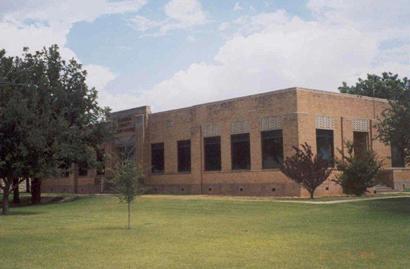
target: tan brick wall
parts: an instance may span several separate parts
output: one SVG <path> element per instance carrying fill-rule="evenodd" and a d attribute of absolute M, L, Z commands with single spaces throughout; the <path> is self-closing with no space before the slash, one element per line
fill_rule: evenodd
<path fill-rule="evenodd" d="M 353 139 L 353 121 L 364 120 L 369 123 L 369 134 L 372 138 L 370 144 L 384 162 L 385 167 L 390 167 L 390 148 L 376 139 L 378 130 L 373 126 L 378 116 L 389 105 L 386 100 L 299 88 L 292 88 L 271 92 L 194 106 L 186 108 L 156 113 L 150 113 L 149 107 L 142 107 L 114 113 L 114 117 L 132 116 L 143 116 L 144 122 L 133 130 L 116 134 L 117 139 L 134 135 L 137 148 L 136 161 L 145 168 L 145 182 L 152 187 L 152 192 L 179 193 L 192 193 L 254 195 L 308 196 L 306 192 L 287 178 L 277 169 L 263 170 L 261 156 L 261 119 L 268 117 L 274 117 L 280 120 L 283 137 L 285 157 L 293 153 L 292 146 L 308 142 L 316 152 L 316 120 L 318 116 L 329 117 L 333 122 L 335 157 L 341 158 L 339 151 L 345 152 L 344 141 Z M 231 166 L 231 141 L 232 125 L 236 121 L 240 129 L 249 127 L 251 154 L 251 169 L 247 171 L 232 171 Z M 204 135 L 211 132 L 221 135 L 221 153 L 222 171 L 204 172 L 203 147 Z M 177 173 L 177 141 L 191 139 L 191 173 Z M 163 175 L 151 175 L 150 143 L 164 143 L 165 170 Z M 341 195 L 341 188 L 330 180 L 318 188 L 317 195 Z M 112 152 L 112 145 L 106 145 L 106 151 Z M 403 177 L 394 171 L 396 178 Z M 410 179 L 405 171 L 403 178 Z"/>

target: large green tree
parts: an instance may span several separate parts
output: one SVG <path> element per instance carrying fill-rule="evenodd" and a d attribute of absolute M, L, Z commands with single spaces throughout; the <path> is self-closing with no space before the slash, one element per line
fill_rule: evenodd
<path fill-rule="evenodd" d="M 0 175 L 2 179 L 3 201 L 3 212 L 7 212 L 7 196 L 12 187 L 12 178 L 32 178 L 32 203 L 40 203 L 41 195 L 41 179 L 57 174 L 59 167 L 69 167 L 73 164 L 81 162 L 91 167 L 96 164 L 95 152 L 98 148 L 110 134 L 109 129 L 105 121 L 109 111 L 107 108 L 101 108 L 97 102 L 97 91 L 93 88 L 89 88 L 86 83 L 86 72 L 79 63 L 74 60 L 66 61 L 61 58 L 57 45 L 32 53 L 25 49 L 22 57 L 6 57 L 3 50 L 0 55 L 0 88 L 1 92 L 0 111 L 0 146 L 2 150 L 0 156 Z"/>
<path fill-rule="evenodd" d="M 344 81 L 343 86 L 339 87 L 340 92 L 375 97 L 384 98 L 389 100 L 389 107 L 385 110 L 383 112 L 376 125 L 378 130 L 378 138 L 387 145 L 390 145 L 394 147 L 395 151 L 398 151 L 398 156 L 403 159 L 403 163 L 410 161 L 410 80 L 406 77 L 400 78 L 399 75 L 388 72 L 384 72 L 381 76 L 370 74 L 367 75 L 367 79 L 359 79 L 357 83 L 353 86 L 348 86 Z"/>
<path fill-rule="evenodd" d="M 338 88 L 341 93 L 345 93 L 381 98 L 392 100 L 398 99 L 405 90 L 407 86 L 410 82 L 407 77 L 401 78 L 396 74 L 388 72 L 383 72 L 381 76 L 374 74 L 368 74 L 366 79 L 359 78 L 355 85 L 349 86 L 344 81 L 341 86 Z"/>

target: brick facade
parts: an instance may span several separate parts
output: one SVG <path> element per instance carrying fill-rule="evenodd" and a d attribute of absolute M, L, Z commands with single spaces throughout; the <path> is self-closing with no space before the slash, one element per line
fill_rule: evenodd
<path fill-rule="evenodd" d="M 299 88 L 291 88 L 276 91 L 157 113 L 151 113 L 149 107 L 142 107 L 113 113 L 112 117 L 118 131 L 115 140 L 104 148 L 112 155 L 118 154 L 119 145 L 132 145 L 135 151 L 132 157 L 145 171 L 145 183 L 150 186 L 152 193 L 201 194 L 262 195 L 287 196 L 307 196 L 307 192 L 288 179 L 277 169 L 262 169 L 262 156 L 261 131 L 270 130 L 282 130 L 284 158 L 292 153 L 292 146 L 307 142 L 316 150 L 316 129 L 333 130 L 335 158 L 340 158 L 345 148 L 344 141 L 353 139 L 353 131 L 367 132 L 369 136 L 369 146 L 373 148 L 383 160 L 387 172 L 386 178 L 391 177 L 391 186 L 400 189 L 410 182 L 410 171 L 405 168 L 395 171 L 390 169 L 390 147 L 376 140 L 377 132 L 373 125 L 377 118 L 388 105 L 387 100 Z M 231 166 L 231 135 L 237 133 L 249 133 L 250 141 L 250 170 L 233 170 Z M 204 137 L 219 136 L 221 148 L 221 171 L 204 171 Z M 190 140 L 191 150 L 191 172 L 178 172 L 177 141 Z M 164 143 L 164 170 L 162 174 L 151 173 L 151 146 L 155 143 Z M 341 188 L 329 180 L 317 190 L 317 195 L 341 195 Z M 400 182 L 393 182 L 396 177 Z M 79 179 L 79 186 L 84 183 Z M 48 184 L 43 184 L 48 189 Z"/>

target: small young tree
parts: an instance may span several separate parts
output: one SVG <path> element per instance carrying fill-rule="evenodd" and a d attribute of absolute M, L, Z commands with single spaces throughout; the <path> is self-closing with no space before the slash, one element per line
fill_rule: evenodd
<path fill-rule="evenodd" d="M 130 160 L 125 160 L 119 164 L 117 168 L 114 170 L 114 174 L 110 181 L 112 185 L 113 190 L 117 193 L 117 195 L 121 201 L 127 203 L 128 211 L 128 230 L 131 226 L 131 203 L 135 200 L 136 196 L 144 192 L 143 185 L 140 181 L 143 175 L 141 169 L 138 168 L 134 161 Z"/>
<path fill-rule="evenodd" d="M 286 158 L 286 159 L 279 169 L 292 180 L 304 187 L 309 193 L 311 199 L 313 199 L 315 190 L 319 186 L 328 178 L 331 173 L 331 169 L 329 169 L 329 162 L 323 159 L 318 156 L 313 154 L 311 146 L 307 143 L 301 145 L 301 148 L 293 147 L 296 153 L 290 157 Z"/>
<path fill-rule="evenodd" d="M 360 152 L 360 155 L 354 153 L 354 145 L 350 142 L 346 142 L 347 151 L 347 155 L 343 156 L 342 160 L 337 160 L 337 168 L 342 172 L 335 181 L 336 182 L 341 185 L 345 194 L 352 194 L 360 196 L 367 192 L 368 188 L 372 187 L 376 185 L 376 178 L 379 173 L 382 166 L 382 162 L 377 159 L 377 156 L 374 151 L 369 149 L 364 151 Z"/>

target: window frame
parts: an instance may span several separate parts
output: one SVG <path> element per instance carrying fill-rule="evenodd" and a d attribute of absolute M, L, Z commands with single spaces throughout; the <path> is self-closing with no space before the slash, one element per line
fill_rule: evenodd
<path fill-rule="evenodd" d="M 165 146 L 163 142 L 159 142 L 157 143 L 151 143 L 151 153 L 150 151 L 151 157 L 151 173 L 154 174 L 163 174 L 165 171 Z M 162 160 L 161 163 L 161 169 L 156 170 L 156 166 L 154 163 L 154 151 L 158 151 L 160 150 L 162 151 L 161 154 L 162 155 L 160 159 Z M 161 147 L 157 149 L 156 149 L 153 147 Z"/>
<path fill-rule="evenodd" d="M 192 165 L 191 140 L 187 139 L 185 140 L 181 140 L 177 141 L 177 171 L 180 173 L 190 173 L 192 169 Z M 183 156 L 183 154 L 187 154 L 187 156 Z"/>
<path fill-rule="evenodd" d="M 318 142 L 319 138 L 323 138 L 327 136 L 326 135 L 322 135 L 328 132 L 329 133 L 331 133 L 331 138 L 332 140 L 330 144 L 331 146 L 331 160 L 325 160 L 328 161 L 328 166 L 331 167 L 335 167 L 335 161 L 334 142 L 334 130 L 330 129 L 322 129 L 316 128 L 316 152 L 318 157 L 320 157 L 319 144 Z M 320 135 L 319 136 L 320 131 L 322 134 Z"/>
<path fill-rule="evenodd" d="M 251 144 L 250 133 L 242 133 L 238 134 L 231 134 L 231 170 L 235 170 L 239 171 L 244 170 L 248 171 L 251 170 Z M 246 152 L 247 157 L 244 162 L 248 162 L 247 163 L 246 167 L 237 167 L 240 166 L 240 162 L 235 164 L 234 161 L 237 160 L 237 155 L 235 151 L 234 153 L 234 143 L 238 144 L 239 143 L 247 143 L 248 146 Z M 236 140 L 238 141 L 234 141 L 234 138 L 238 139 Z M 246 140 L 244 141 L 240 141 L 241 139 Z M 242 138 L 239 137 L 242 136 Z"/>
<path fill-rule="evenodd" d="M 284 159 L 284 153 L 283 134 L 283 130 L 281 129 L 277 129 L 275 130 L 265 130 L 260 132 L 261 140 L 261 165 L 263 170 L 270 169 L 279 169 Z M 280 149 L 275 149 L 275 147 L 274 146 L 274 151 L 275 153 L 279 151 L 279 156 L 280 154 L 281 161 L 277 161 L 276 154 L 273 154 L 275 164 L 272 166 L 268 166 L 266 163 L 265 159 L 267 152 L 265 152 L 269 149 L 265 148 L 266 143 L 270 140 L 275 142 L 272 143 L 277 144 L 277 138 L 281 141 L 278 144 L 281 144 Z M 269 138 L 269 134 L 271 135 Z"/>
<path fill-rule="evenodd" d="M 221 146 L 221 136 L 212 136 L 208 137 L 204 137 L 203 139 L 204 155 L 204 171 L 211 171 L 209 172 L 216 171 L 221 171 L 222 169 Z M 210 168 L 210 163 L 208 162 L 208 158 L 213 158 L 212 154 L 208 155 L 207 146 L 211 146 L 209 145 L 218 145 L 218 149 L 215 155 L 218 155 L 217 160 L 215 167 Z M 212 142 L 211 140 L 216 140 Z"/>

